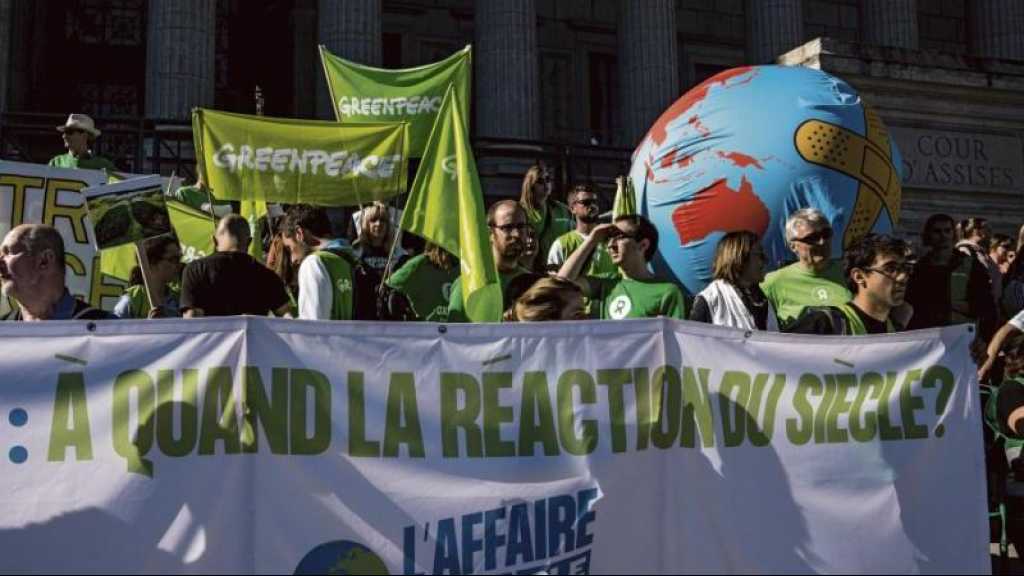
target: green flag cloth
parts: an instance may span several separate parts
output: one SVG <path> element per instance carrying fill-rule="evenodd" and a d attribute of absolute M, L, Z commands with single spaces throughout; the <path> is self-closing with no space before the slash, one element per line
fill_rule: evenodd
<path fill-rule="evenodd" d="M 465 104 L 471 102 L 470 93 L 472 63 L 470 45 L 439 62 L 408 69 L 381 69 L 358 64 L 333 55 L 324 46 L 320 46 L 321 58 L 337 120 L 343 123 L 383 122 L 406 121 L 410 123 L 410 157 L 417 158 L 422 156 L 448 86 L 454 86 L 465 114 L 470 113 Z M 468 128 L 468 117 L 464 115 L 463 120 Z"/>
<path fill-rule="evenodd" d="M 263 260 L 262 227 L 266 224 L 267 206 L 266 202 L 244 201 L 240 205 L 240 213 L 247 221 L 249 225 L 251 237 L 251 241 L 248 251 L 249 255 L 258 260 Z"/>
<path fill-rule="evenodd" d="M 197 210 L 186 204 L 172 200 L 167 200 L 166 202 L 172 225 L 178 238 L 182 251 L 183 261 L 187 263 L 212 254 L 214 250 L 213 236 L 217 224 L 211 215 Z"/>
<path fill-rule="evenodd" d="M 460 261 L 464 303 L 467 317 L 474 322 L 499 322 L 502 315 L 502 294 L 490 245 L 480 181 L 463 118 L 461 99 L 451 87 L 447 92 L 408 198 L 401 223 L 401 228 L 421 236 L 459 257 Z"/>
<path fill-rule="evenodd" d="M 105 249 L 100 252 L 101 266 L 101 273 L 128 283 L 131 271 L 137 264 L 137 256 L 136 249 L 134 244 L 125 244 L 112 248 Z"/>
<path fill-rule="evenodd" d="M 613 219 L 625 215 L 638 215 L 637 209 L 635 191 L 630 177 L 626 176 L 621 176 L 616 179 L 617 183 L 617 188 L 612 211 L 613 215 Z"/>
<path fill-rule="evenodd" d="M 338 125 L 334 122 L 284 119 L 228 113 L 196 108 L 193 112 L 193 129 L 200 169 L 208 185 L 217 192 L 218 200 L 300 203 L 328 206 L 358 205 L 386 199 L 405 192 L 408 155 L 408 123 Z"/>

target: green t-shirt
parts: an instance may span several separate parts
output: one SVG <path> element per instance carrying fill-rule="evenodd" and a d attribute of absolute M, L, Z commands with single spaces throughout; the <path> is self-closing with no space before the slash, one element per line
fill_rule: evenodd
<path fill-rule="evenodd" d="M 845 285 L 842 262 L 833 259 L 821 273 L 816 273 L 797 262 L 768 274 L 761 284 L 761 288 L 775 309 L 781 326 L 785 327 L 796 321 L 806 306 L 840 306 L 851 300 L 853 296 Z"/>
<path fill-rule="evenodd" d="M 465 323 L 470 321 L 466 315 L 464 307 L 461 284 L 461 275 L 453 281 L 452 286 L 448 309 L 448 322 L 459 323 Z M 507 274 L 499 272 L 499 281 L 501 286 L 503 297 L 506 301 L 503 304 L 503 309 L 508 309 L 507 294 L 507 289 L 511 281 L 522 274 L 530 272 L 523 269 L 519 269 Z"/>
<path fill-rule="evenodd" d="M 591 292 L 590 298 L 593 303 L 591 307 L 593 316 L 602 319 L 649 318 L 661 316 L 680 319 L 685 319 L 687 315 L 685 298 L 680 288 L 673 283 L 656 280 L 637 280 L 625 278 L 614 279 L 591 277 L 587 277 Z"/>
<path fill-rule="evenodd" d="M 533 229 L 538 240 L 538 257 L 540 262 L 544 262 L 550 252 L 550 248 L 559 237 L 575 228 L 574 219 L 568 207 L 563 203 L 553 200 L 549 200 L 540 210 L 533 211 L 527 210 L 527 221 Z"/>
<path fill-rule="evenodd" d="M 85 169 L 98 170 L 106 170 L 109 172 L 118 172 L 117 167 L 109 160 L 101 156 L 92 156 L 82 159 L 76 157 L 69 152 L 65 154 L 56 156 L 50 160 L 48 165 L 52 167 Z"/>
<path fill-rule="evenodd" d="M 585 238 L 579 231 L 573 230 L 556 239 L 549 252 L 547 262 L 549 269 L 554 268 L 556 272 L 568 258 L 572 254 L 583 244 Z M 588 267 L 584 270 L 584 275 L 605 278 L 617 278 L 621 277 L 619 269 L 612 261 L 605 244 L 597 244 L 590 257 Z"/>
<path fill-rule="evenodd" d="M 430 322 L 447 322 L 449 315 L 449 298 L 452 293 L 455 280 L 459 275 L 459 268 L 456 264 L 446 271 L 434 265 L 426 256 L 421 254 L 410 259 L 388 279 L 387 285 L 404 294 L 419 319 Z"/>
<path fill-rule="evenodd" d="M 311 255 L 318 258 L 324 265 L 330 278 L 332 290 L 331 320 L 351 320 L 353 316 L 354 296 L 352 264 L 347 258 L 329 250 L 318 250 Z"/>

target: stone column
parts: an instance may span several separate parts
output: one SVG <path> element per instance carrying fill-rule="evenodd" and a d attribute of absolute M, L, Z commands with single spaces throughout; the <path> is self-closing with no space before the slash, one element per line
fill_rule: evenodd
<path fill-rule="evenodd" d="M 541 137 L 539 82 L 539 57 L 537 43 L 535 0 L 477 0 L 474 4 L 474 36 L 476 135 L 483 138 L 506 138 L 537 140 Z"/>
<path fill-rule="evenodd" d="M 632 0 L 620 0 L 618 6 L 619 21 L 618 25 L 620 105 L 622 127 L 621 142 L 615 142 L 630 147 L 636 146 L 654 122 L 680 94 L 678 46 L 675 5 L 674 0 L 646 0 L 639 2 Z"/>
<path fill-rule="evenodd" d="M 972 52 L 976 57 L 1024 60 L 1024 3 L 1020 0 L 972 0 L 969 4 L 969 28 Z"/>
<path fill-rule="evenodd" d="M 382 61 L 382 35 L 381 31 L 382 11 L 382 0 L 319 0 L 318 11 L 319 27 L 318 31 L 319 43 L 325 45 L 330 52 L 347 60 L 366 65 L 378 67 Z M 321 65 L 318 78 L 317 109 L 318 116 L 322 118 L 334 119 L 334 115 Z"/>
<path fill-rule="evenodd" d="M 748 56 L 751 64 L 761 64 L 774 63 L 778 56 L 804 43 L 803 9 L 802 0 L 748 0 L 746 5 L 748 26 Z"/>
<path fill-rule="evenodd" d="M 915 50 L 919 48 L 917 16 L 917 0 L 861 0 L 863 40 L 867 43 L 882 46 Z"/>
<path fill-rule="evenodd" d="M 215 76 L 215 32 L 216 0 L 150 0 L 148 15 L 147 58 L 145 108 L 148 118 L 189 120 L 192 107 L 212 106 L 214 102 Z"/>
<path fill-rule="evenodd" d="M 293 116 L 301 118 L 314 118 L 317 113 L 317 93 L 324 83 L 322 70 L 317 47 L 317 17 L 316 0 L 296 0 L 290 14 L 290 27 L 292 34 L 292 58 L 294 71 L 293 84 Z"/>

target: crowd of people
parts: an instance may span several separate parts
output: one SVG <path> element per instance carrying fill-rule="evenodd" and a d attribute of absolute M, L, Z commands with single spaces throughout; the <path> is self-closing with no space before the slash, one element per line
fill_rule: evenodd
<path fill-rule="evenodd" d="M 743 329 L 829 335 L 865 335 L 967 323 L 975 327 L 980 380 L 997 383 L 1024 370 L 1024 266 L 1016 256 L 1024 247 L 1024 226 L 1016 240 L 992 232 L 985 219 L 933 214 L 923 226 L 918 250 L 895 236 L 868 234 L 851 242 L 838 257 L 833 252 L 834 228 L 824 213 L 812 207 L 796 210 L 785 222 L 785 237 L 795 262 L 768 272 L 760 237 L 750 230 L 730 231 L 718 242 L 709 285 L 698 294 L 688 295 L 683 287 L 654 273 L 650 263 L 659 246 L 658 230 L 642 215 L 622 215 L 610 221 L 602 218 L 600 196 L 590 184 L 580 182 L 569 189 L 564 203 L 555 198 L 552 171 L 540 162 L 525 172 L 519 199 L 503 199 L 491 205 L 486 215 L 490 244 L 504 298 L 504 321 L 535 321 L 669 317 Z M 318 320 L 353 320 L 467 322 L 458 255 L 399 232 L 399 210 L 377 202 L 342 218 L 344 229 L 325 207 L 290 205 L 268 219 L 265 236 L 254 239 L 248 221 L 215 198 L 201 181 L 177 191 L 178 197 L 218 216 L 214 254 L 182 266 L 180 245 L 172 238 L 151 239 L 144 250 L 148 263 L 148 291 L 138 271 L 111 315 L 72 296 L 64 285 L 64 250 L 61 235 L 51 226 L 27 224 L 11 229 L 0 246 L 0 279 L 4 295 L 18 303 L 4 320 L 33 320 L 275 315 Z M 73 113 L 59 129 L 68 152 L 51 160 L 52 166 L 113 169 L 113 164 L 91 152 L 91 144 L 100 134 L 89 117 Z M 999 423 L 1005 434 L 1024 435 L 1024 383 L 1017 383 L 1001 397 Z M 266 243 L 266 263 L 248 255 L 252 242 Z"/>

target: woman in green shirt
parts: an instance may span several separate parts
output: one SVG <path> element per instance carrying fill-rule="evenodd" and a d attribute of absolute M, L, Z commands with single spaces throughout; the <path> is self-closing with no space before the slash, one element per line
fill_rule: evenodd
<path fill-rule="evenodd" d="M 533 229 L 537 244 L 537 249 L 527 268 L 532 270 L 537 269 L 535 261 L 537 254 L 543 255 L 542 260 L 546 259 L 551 247 L 558 238 L 574 228 L 574 220 L 568 207 L 563 203 L 551 198 L 553 187 L 553 176 L 551 171 L 544 163 L 537 163 L 529 169 L 523 179 L 519 203 L 526 213 L 528 225 Z"/>

